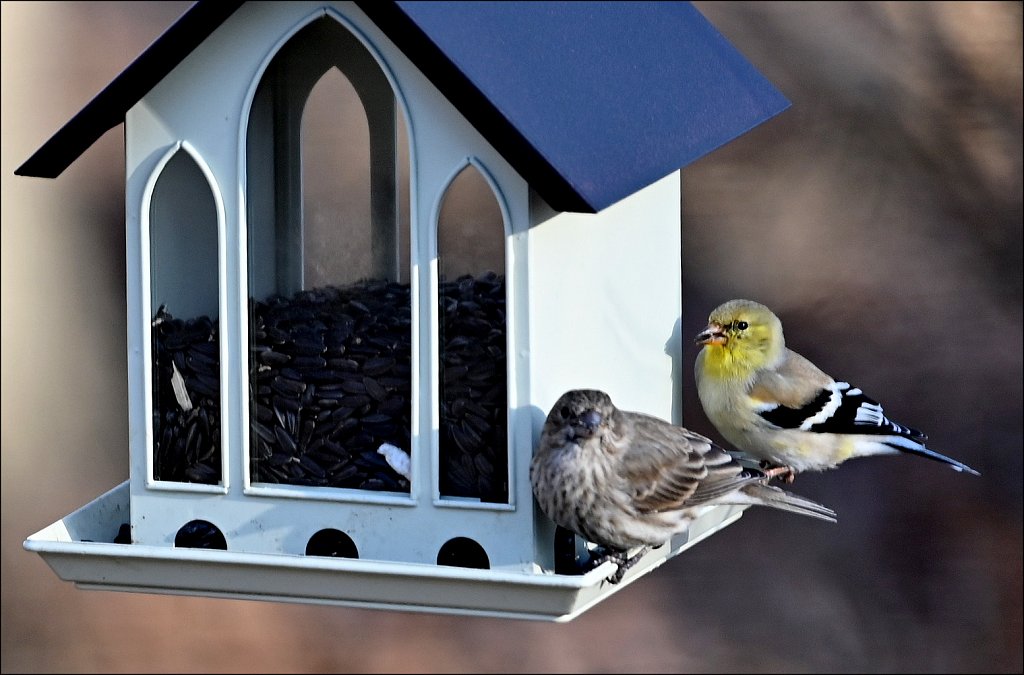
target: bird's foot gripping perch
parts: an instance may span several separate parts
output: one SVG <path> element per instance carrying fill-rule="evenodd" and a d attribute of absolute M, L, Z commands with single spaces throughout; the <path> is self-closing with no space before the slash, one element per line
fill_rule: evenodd
<path fill-rule="evenodd" d="M 581 575 L 589 572 L 609 561 L 616 563 L 618 570 L 607 579 L 610 583 L 619 584 L 627 571 L 635 565 L 652 547 L 646 546 L 640 549 L 632 557 L 628 556 L 629 551 L 602 545 L 589 544 L 594 548 L 585 549 L 581 552 L 577 547 L 576 534 L 558 525 L 555 535 L 555 571 L 559 574 Z"/>
<path fill-rule="evenodd" d="M 651 546 L 643 546 L 632 556 L 628 556 L 628 550 L 614 549 L 602 546 L 595 549 L 589 563 L 590 570 L 595 569 L 607 561 L 615 562 L 618 567 L 615 573 L 607 578 L 609 582 L 616 585 L 620 583 L 626 572 L 630 569 L 645 555 L 651 550 Z"/>
<path fill-rule="evenodd" d="M 795 481 L 797 473 L 792 467 L 786 466 L 779 466 L 773 465 L 767 462 L 762 462 L 762 469 L 764 473 L 769 479 L 774 478 L 779 478 L 779 480 L 787 484 L 791 484 Z"/>

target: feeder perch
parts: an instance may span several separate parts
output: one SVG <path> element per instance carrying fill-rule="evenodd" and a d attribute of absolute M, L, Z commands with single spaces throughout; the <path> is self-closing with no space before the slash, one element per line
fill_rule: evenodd
<path fill-rule="evenodd" d="M 569 620 L 740 516 L 743 507 L 710 507 L 687 533 L 645 556 L 617 586 L 607 582 L 612 563 L 581 574 L 564 563 L 585 545 L 573 539 L 556 552 L 556 528 L 534 505 L 527 470 L 547 409 L 568 388 L 591 387 L 609 391 L 620 406 L 680 422 L 682 378 L 680 168 L 787 108 L 788 102 L 688 3 L 198 2 L 17 170 L 19 176 L 56 177 L 108 129 L 124 121 L 126 154 L 126 225 L 130 459 L 129 480 L 25 540 L 63 578 L 85 588 L 286 601 L 560 621 Z M 462 223 L 448 198 L 466 175 L 483 187 L 492 220 Z M 336 101 L 319 92 L 340 82 L 354 94 L 356 125 Z M 345 154 L 362 142 L 366 156 Z"/>

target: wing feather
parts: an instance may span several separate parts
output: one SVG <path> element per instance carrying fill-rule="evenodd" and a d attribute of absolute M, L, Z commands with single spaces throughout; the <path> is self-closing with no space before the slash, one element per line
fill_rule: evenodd
<path fill-rule="evenodd" d="M 802 356 L 790 351 L 781 366 L 774 371 L 764 373 L 755 380 L 750 393 L 760 417 L 777 428 L 794 429 L 824 433 L 899 436 L 919 441 L 927 440 L 921 431 L 894 422 L 885 415 L 881 405 L 847 382 L 837 382 L 823 373 Z"/>
<path fill-rule="evenodd" d="M 627 484 L 634 488 L 633 503 L 639 512 L 657 512 L 699 506 L 755 480 L 731 455 L 704 436 L 648 415 L 633 412 L 630 430 L 634 437 L 628 453 L 622 459 L 623 474 Z"/>

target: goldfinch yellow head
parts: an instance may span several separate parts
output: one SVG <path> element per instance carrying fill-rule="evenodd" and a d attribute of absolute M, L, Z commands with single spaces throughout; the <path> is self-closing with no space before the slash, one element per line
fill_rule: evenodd
<path fill-rule="evenodd" d="M 777 363 L 784 353 L 785 345 L 781 322 L 771 310 L 760 303 L 743 299 L 735 299 L 722 304 L 710 313 L 707 327 L 696 336 L 695 342 L 704 346 L 700 354 L 708 367 L 723 374 L 746 374 Z"/>

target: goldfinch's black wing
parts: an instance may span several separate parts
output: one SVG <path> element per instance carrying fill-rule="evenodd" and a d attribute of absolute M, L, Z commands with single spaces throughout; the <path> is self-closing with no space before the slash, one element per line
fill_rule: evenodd
<path fill-rule="evenodd" d="M 814 432 L 844 434 L 871 434 L 889 436 L 900 436 L 920 442 L 926 440 L 927 436 L 918 430 L 894 422 L 885 415 L 880 404 L 846 382 L 833 382 L 818 390 L 815 396 L 799 407 L 791 407 L 777 403 L 763 403 L 756 412 L 759 416 L 776 427 Z"/>

